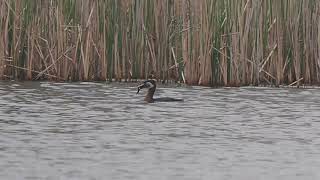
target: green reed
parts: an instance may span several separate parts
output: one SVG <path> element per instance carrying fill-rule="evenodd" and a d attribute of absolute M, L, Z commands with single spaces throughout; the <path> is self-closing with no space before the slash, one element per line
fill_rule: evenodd
<path fill-rule="evenodd" d="M 319 18 L 320 2 L 315 0 L 303 1 L 273 0 L 198 0 L 94 0 L 90 1 L 80 0 L 58 0 L 48 1 L 34 0 L 1 0 L 0 5 L 0 67 L 0 78 L 6 79 L 37 80 L 41 79 L 54 80 L 81 80 L 85 81 L 96 80 L 123 80 L 128 81 L 145 78 L 153 73 L 157 79 L 181 81 L 191 84 L 232 86 L 268 84 L 273 85 L 287 84 L 291 85 L 310 84 L 316 84 L 320 82 L 319 44 L 320 34 Z"/>

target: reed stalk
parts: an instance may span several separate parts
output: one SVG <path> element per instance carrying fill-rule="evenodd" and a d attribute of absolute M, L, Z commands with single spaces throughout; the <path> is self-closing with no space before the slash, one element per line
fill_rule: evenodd
<path fill-rule="evenodd" d="M 283 84 L 288 85 L 315 84 L 320 83 L 320 2 L 315 0 L 294 1 L 280 0 L 198 0 L 91 0 L 55 0 L 49 1 L 33 0 L 0 0 L 0 79 L 43 80 L 82 80 L 86 81 L 99 80 L 105 80 L 130 81 L 147 77 L 153 73 L 156 79 L 181 81 L 191 84 L 214 86 L 219 85 L 227 86 L 256 85 L 266 84 L 279 86 Z"/>

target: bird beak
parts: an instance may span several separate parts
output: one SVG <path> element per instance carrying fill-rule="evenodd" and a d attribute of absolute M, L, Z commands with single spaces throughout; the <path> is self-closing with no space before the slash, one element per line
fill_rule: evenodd
<path fill-rule="evenodd" d="M 144 86 L 146 85 L 142 84 L 138 86 L 138 89 L 136 94 L 138 94 L 140 90 L 144 88 Z"/>

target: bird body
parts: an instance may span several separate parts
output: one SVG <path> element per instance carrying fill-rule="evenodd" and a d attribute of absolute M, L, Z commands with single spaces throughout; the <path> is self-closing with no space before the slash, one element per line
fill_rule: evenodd
<path fill-rule="evenodd" d="M 139 93 L 141 89 L 148 89 L 148 91 L 144 99 L 144 101 L 149 102 L 147 103 L 160 102 L 167 102 L 184 101 L 181 99 L 177 99 L 169 97 L 155 98 L 153 98 L 154 92 L 155 94 L 156 86 L 156 81 L 154 80 L 147 80 L 142 83 L 142 84 L 138 86 L 138 89 L 137 94 Z"/>

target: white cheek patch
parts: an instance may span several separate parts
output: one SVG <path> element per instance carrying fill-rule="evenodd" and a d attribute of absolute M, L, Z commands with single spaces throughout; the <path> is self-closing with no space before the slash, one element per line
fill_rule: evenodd
<path fill-rule="evenodd" d="M 148 88 L 153 88 L 154 86 L 152 83 L 148 82 L 144 83 L 146 84 Z"/>

